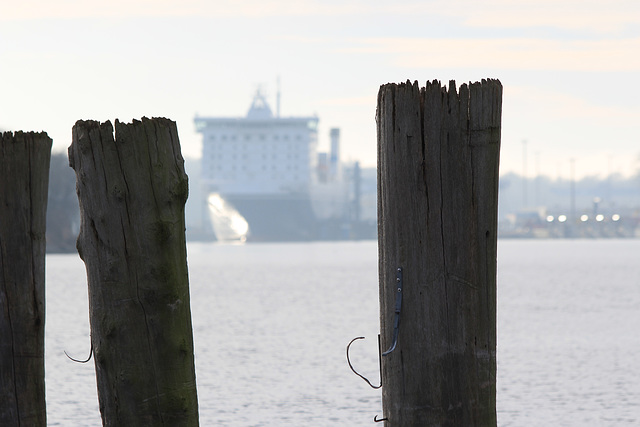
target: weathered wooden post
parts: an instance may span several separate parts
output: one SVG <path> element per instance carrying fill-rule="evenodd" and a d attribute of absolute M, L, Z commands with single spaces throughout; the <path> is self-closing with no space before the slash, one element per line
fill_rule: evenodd
<path fill-rule="evenodd" d="M 81 212 L 81 228 L 77 243 L 78 251 L 86 266 L 89 289 L 91 338 L 96 370 L 100 411 L 104 426 L 198 426 L 198 412 L 186 253 L 184 208 L 188 193 L 188 185 L 175 122 L 160 118 L 144 119 L 128 124 L 115 121 L 115 140 L 111 122 L 78 121 L 73 128 L 72 144 L 69 149 L 70 164 L 77 174 L 77 190 Z"/>
<path fill-rule="evenodd" d="M 44 342 L 45 310 L 45 243 L 47 197 L 52 140 L 44 133 L 0 132 L 0 426 L 46 426 Z"/>
<path fill-rule="evenodd" d="M 377 112 L 378 140 L 378 197 L 381 348 L 389 352 L 382 356 L 383 409 L 386 426 L 496 426 L 496 253 L 498 174 L 501 122 L 502 85 L 496 80 L 484 80 L 480 83 L 461 86 L 458 94 L 454 81 L 450 82 L 448 90 L 437 81 L 430 82 L 420 90 L 417 83 L 383 85 L 379 90 Z"/>

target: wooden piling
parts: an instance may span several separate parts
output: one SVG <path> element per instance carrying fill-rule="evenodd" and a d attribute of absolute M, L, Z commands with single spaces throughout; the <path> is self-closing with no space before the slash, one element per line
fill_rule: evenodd
<path fill-rule="evenodd" d="M 414 83 L 383 85 L 379 90 L 377 112 L 378 140 L 378 205 L 381 336 L 382 352 L 392 347 L 397 316 L 399 320 L 397 347 L 382 359 L 382 383 L 385 426 L 496 426 L 496 298 L 497 208 L 502 86 L 498 80 L 485 80 L 469 85 L 463 84 L 457 93 L 454 81 L 446 89 L 437 81 L 429 82 L 421 89 Z M 398 291 L 397 268 L 402 268 L 401 312 L 396 316 Z"/>
<path fill-rule="evenodd" d="M 78 121 L 73 128 L 72 144 L 69 149 L 70 164 L 76 173 L 78 195 L 81 213 L 81 227 L 77 245 L 78 251 L 86 266 L 89 289 L 91 338 L 96 370 L 100 411 L 104 426 L 198 426 L 198 412 L 186 253 L 184 209 L 188 193 L 188 185 L 175 122 L 160 118 L 144 119 L 128 124 L 115 121 L 115 136 L 110 122 Z"/>
<path fill-rule="evenodd" d="M 5 132 L 0 134 L 0 426 L 46 426 L 44 342 L 45 312 L 45 243 L 47 197 L 52 140 L 44 133 Z"/>

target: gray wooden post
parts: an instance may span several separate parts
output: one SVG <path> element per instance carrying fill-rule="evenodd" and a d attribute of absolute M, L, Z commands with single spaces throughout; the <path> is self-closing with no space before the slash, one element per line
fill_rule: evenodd
<path fill-rule="evenodd" d="M 96 370 L 99 403 L 103 424 L 109 426 L 198 426 L 198 412 L 186 250 L 184 208 L 188 193 L 188 185 L 175 122 L 162 118 L 144 119 L 128 124 L 115 121 L 115 140 L 111 122 L 78 121 L 73 128 L 72 143 L 69 149 L 70 163 L 76 174 L 81 214 L 81 227 L 77 245 L 79 253 L 86 266 L 89 289 L 91 338 Z"/>
<path fill-rule="evenodd" d="M 498 80 L 484 80 L 480 83 L 463 84 L 457 94 L 455 82 L 450 82 L 448 90 L 437 81 L 429 82 L 421 89 L 414 83 L 383 85 L 379 90 L 377 112 L 378 140 L 378 191 L 379 267 L 382 352 L 392 348 L 397 328 L 396 348 L 382 358 L 383 409 L 386 426 L 496 426 L 496 262 L 497 208 L 502 86 Z M 400 284 L 401 305 L 398 316 L 396 312 Z M 402 269 L 402 282 L 397 282 L 398 268 Z"/>
<path fill-rule="evenodd" d="M 44 342 L 45 310 L 45 243 L 47 197 L 52 140 L 44 133 L 0 132 L 0 426 L 46 426 Z"/>

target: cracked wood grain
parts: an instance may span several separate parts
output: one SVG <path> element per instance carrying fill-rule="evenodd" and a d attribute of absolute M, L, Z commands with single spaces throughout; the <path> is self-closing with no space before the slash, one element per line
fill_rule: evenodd
<path fill-rule="evenodd" d="M 46 426 L 44 344 L 45 310 L 45 248 L 46 216 L 50 160 L 52 141 L 44 132 L 5 132 L 0 134 L 0 426 Z"/>
<path fill-rule="evenodd" d="M 70 164 L 76 173 L 81 215 L 81 225 L 77 245 L 78 251 L 86 266 L 89 289 L 91 334 L 98 387 L 98 395 L 103 424 L 107 426 L 127 425 L 198 426 L 198 410 L 186 251 L 184 209 L 189 190 L 175 122 L 163 118 L 143 119 L 129 124 L 115 121 L 115 130 L 110 122 L 78 121 L 73 129 L 73 141 L 69 149 Z"/>
<path fill-rule="evenodd" d="M 386 426 L 443 425 L 486 426 L 496 425 L 495 399 L 496 351 L 496 257 L 498 174 L 500 139 L 502 86 L 498 80 L 484 80 L 476 83 L 464 84 L 458 88 L 452 80 L 446 87 L 438 81 L 427 82 L 421 89 L 416 82 L 382 85 L 378 94 L 377 119 L 378 141 L 378 206 L 381 348 L 387 348 L 392 338 L 395 288 L 393 282 L 396 269 L 402 266 L 404 278 L 402 317 L 397 349 L 382 359 L 383 407 Z"/>

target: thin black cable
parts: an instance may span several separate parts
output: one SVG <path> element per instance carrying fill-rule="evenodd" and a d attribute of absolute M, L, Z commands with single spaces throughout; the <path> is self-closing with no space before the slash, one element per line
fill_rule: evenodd
<path fill-rule="evenodd" d="M 351 344 L 355 341 L 360 339 L 364 339 L 364 337 L 357 337 L 353 339 L 352 339 L 348 345 L 347 344 L 346 353 L 347 361 L 351 370 L 358 376 L 368 383 L 367 384 L 374 389 L 378 389 L 382 387 L 382 383 L 378 386 L 374 386 L 367 378 L 357 372 L 352 365 L 350 361 L 349 355 L 349 351 Z"/>

